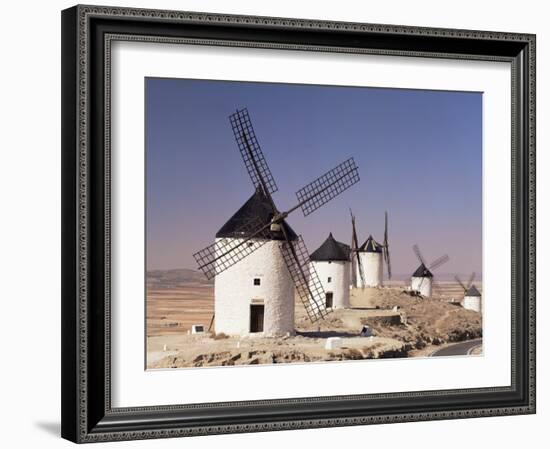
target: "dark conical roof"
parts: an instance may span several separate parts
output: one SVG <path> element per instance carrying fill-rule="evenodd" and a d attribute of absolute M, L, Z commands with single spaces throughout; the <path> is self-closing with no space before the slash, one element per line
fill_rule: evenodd
<path fill-rule="evenodd" d="M 475 297 L 476 296 L 481 297 L 481 295 L 477 288 L 472 284 L 469 289 L 465 292 L 465 296 L 471 296 Z"/>
<path fill-rule="evenodd" d="M 340 245 L 343 251 L 345 252 L 349 259 L 351 251 L 351 250 L 350 246 L 344 243 L 337 241 L 338 245 Z"/>
<path fill-rule="evenodd" d="M 340 242 L 336 241 L 331 232 L 328 237 L 318 249 L 313 252 L 310 256 L 310 260 L 315 261 L 349 261 L 349 246 Z"/>
<path fill-rule="evenodd" d="M 370 235 L 367 239 L 359 249 L 359 251 L 366 252 L 372 252 L 381 253 L 382 251 L 382 246 L 377 242 L 373 239 L 372 235 Z"/>
<path fill-rule="evenodd" d="M 270 222 L 274 214 L 273 206 L 262 190 L 259 187 L 255 192 L 245 203 L 220 229 L 216 234 L 216 238 L 245 238 L 250 236 L 253 232 L 242 232 L 252 221 L 258 221 L 259 224 L 266 224 Z M 290 240 L 295 240 L 299 237 L 284 220 L 282 223 Z M 280 231 L 272 231 L 268 229 L 268 234 L 270 239 L 277 240 L 284 240 L 284 234 Z"/>
<path fill-rule="evenodd" d="M 434 276 L 433 275 L 427 267 L 422 263 L 413 274 L 412 277 L 426 277 L 430 278 Z"/>

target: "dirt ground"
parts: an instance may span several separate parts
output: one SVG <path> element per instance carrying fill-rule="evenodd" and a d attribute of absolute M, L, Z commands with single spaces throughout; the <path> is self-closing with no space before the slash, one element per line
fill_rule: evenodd
<path fill-rule="evenodd" d="M 214 286 L 188 286 L 186 287 L 160 288 L 149 288 L 147 298 L 147 337 L 186 334 L 193 324 L 204 324 L 207 328 L 214 312 Z"/>
<path fill-rule="evenodd" d="M 208 332 L 203 335 L 190 335 L 188 331 L 192 324 L 202 324 L 208 329 L 213 315 L 213 286 L 195 285 L 190 287 L 150 288 L 147 300 L 147 368 L 169 368 L 276 363 L 308 362 L 396 357 L 421 357 L 448 343 L 481 337 L 481 316 L 474 312 L 463 309 L 457 301 L 462 296 L 450 282 L 448 291 L 441 285 L 439 296 L 429 299 L 411 297 L 401 285 L 378 288 L 354 289 L 350 292 L 351 309 L 335 310 L 323 321 L 313 324 L 309 321 L 299 299 L 296 303 L 296 335 L 281 338 L 249 337 L 229 337 Z M 326 339 L 333 336 L 342 337 L 342 348 L 325 350 Z M 374 332 L 373 337 L 361 337 L 359 333 L 364 325 L 368 325 Z"/>

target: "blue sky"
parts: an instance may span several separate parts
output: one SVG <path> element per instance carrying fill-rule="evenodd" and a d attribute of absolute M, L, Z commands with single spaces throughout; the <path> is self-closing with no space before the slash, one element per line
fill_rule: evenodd
<path fill-rule="evenodd" d="M 295 191 L 352 155 L 359 167 L 361 181 L 307 218 L 298 210 L 287 220 L 296 232 L 303 235 L 310 252 L 316 249 L 331 231 L 338 240 L 350 243 L 349 207 L 354 210 L 361 242 L 370 234 L 382 241 L 384 212 L 388 210 L 390 222 L 390 246 L 393 273 L 410 274 L 418 265 L 411 248 L 416 242 L 429 260 L 448 252 L 452 260 L 440 269 L 442 273 L 481 273 L 482 185 L 482 93 L 324 86 L 173 79 L 146 78 L 147 269 L 196 268 L 191 254 L 212 243 L 217 230 L 254 192 L 234 140 L 228 118 L 237 108 L 248 108 L 259 142 L 280 190 L 273 195 L 279 209 L 286 210 L 296 203 Z"/>

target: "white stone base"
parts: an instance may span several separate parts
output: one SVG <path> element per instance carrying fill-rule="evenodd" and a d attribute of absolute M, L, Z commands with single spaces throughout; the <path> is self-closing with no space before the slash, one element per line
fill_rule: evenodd
<path fill-rule="evenodd" d="M 368 252 L 360 252 L 359 255 L 365 278 L 365 286 L 361 285 L 361 276 L 357 265 L 356 283 L 358 288 L 367 287 L 380 287 L 383 283 L 383 266 L 382 253 Z"/>
<path fill-rule="evenodd" d="M 281 252 L 278 241 L 270 241 L 265 244 L 237 263 L 215 277 L 215 332 L 229 335 L 274 336 L 283 336 L 294 331 L 294 286 Z M 250 334 L 251 304 L 264 304 L 264 311 L 263 332 Z M 254 279 L 259 279 L 260 285 L 254 285 Z"/>
<path fill-rule="evenodd" d="M 477 296 L 465 296 L 463 302 L 463 307 L 466 309 L 474 311 L 478 313 L 481 313 L 481 297 Z"/>
<path fill-rule="evenodd" d="M 428 277 L 411 277 L 411 290 L 419 292 L 423 296 L 428 298 L 432 296 L 432 278 Z"/>
<path fill-rule="evenodd" d="M 311 263 L 315 270 L 321 282 L 322 287 L 325 293 L 331 292 L 333 296 L 333 300 L 332 309 L 349 308 L 350 306 L 350 290 L 349 286 L 350 268 L 350 263 L 345 261 L 312 261 Z"/>
<path fill-rule="evenodd" d="M 343 343 L 343 339 L 340 337 L 329 337 L 326 342 L 325 345 L 325 349 L 328 350 L 338 349 L 338 348 L 342 347 Z"/>

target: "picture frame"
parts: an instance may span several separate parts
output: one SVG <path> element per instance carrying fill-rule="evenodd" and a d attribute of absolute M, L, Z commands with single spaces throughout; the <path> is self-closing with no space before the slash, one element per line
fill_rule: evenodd
<path fill-rule="evenodd" d="M 62 437 L 78 443 L 356 425 L 535 413 L 535 41 L 535 35 L 511 33 L 293 19 L 79 5 L 62 11 Z M 111 214 L 110 191 L 111 133 L 110 98 L 111 43 L 118 40 L 149 42 L 159 45 L 185 42 L 200 45 L 238 46 L 250 48 L 328 52 L 458 60 L 502 61 L 511 65 L 511 197 L 512 234 L 511 243 L 511 382 L 510 386 L 330 396 L 304 397 L 245 401 L 121 407 L 112 407 L 111 348 Z"/>

